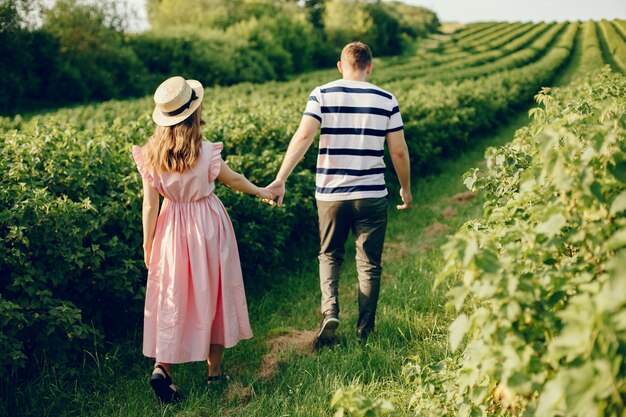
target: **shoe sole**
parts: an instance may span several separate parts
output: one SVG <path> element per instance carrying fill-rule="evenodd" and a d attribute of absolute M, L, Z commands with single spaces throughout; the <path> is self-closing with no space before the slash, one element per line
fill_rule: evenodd
<path fill-rule="evenodd" d="M 333 340 L 336 336 L 336 331 L 339 325 L 339 319 L 329 318 L 325 323 L 325 324 L 318 334 L 318 340 L 323 341 Z"/>

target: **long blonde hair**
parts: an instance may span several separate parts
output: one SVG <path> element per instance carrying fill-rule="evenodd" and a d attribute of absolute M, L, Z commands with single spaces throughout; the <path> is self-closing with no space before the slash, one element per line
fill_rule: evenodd
<path fill-rule="evenodd" d="M 202 139 L 201 126 L 203 124 L 201 118 L 201 106 L 185 120 L 173 126 L 166 127 L 157 125 L 154 133 L 143 148 L 143 163 L 146 168 L 158 172 L 177 172 L 181 173 L 195 165 L 200 153 Z"/>

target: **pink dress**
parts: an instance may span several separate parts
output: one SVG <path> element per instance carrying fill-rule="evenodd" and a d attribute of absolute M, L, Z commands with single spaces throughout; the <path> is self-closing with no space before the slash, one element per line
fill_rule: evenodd
<path fill-rule="evenodd" d="M 134 146 L 132 150 L 133 156 L 143 180 L 155 187 L 164 197 L 157 223 L 149 265 L 144 316 L 143 354 L 165 363 L 180 363 L 206 360 L 209 354 L 210 344 L 217 344 L 229 347 L 236 345 L 238 341 L 252 337 L 237 245 L 231 221 L 222 203 L 214 193 L 215 186 L 214 181 L 220 171 L 222 144 L 203 141 L 200 155 L 195 166 L 183 173 L 167 173 L 155 174 L 144 168 L 142 161 L 142 147 Z"/>

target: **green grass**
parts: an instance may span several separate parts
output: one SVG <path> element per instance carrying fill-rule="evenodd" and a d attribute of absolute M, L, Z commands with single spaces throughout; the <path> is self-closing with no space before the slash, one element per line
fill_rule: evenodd
<path fill-rule="evenodd" d="M 74 379 L 61 378 L 50 360 L 40 378 L 25 385 L 2 388 L 6 415 L 115 417 L 142 416 L 331 416 L 330 400 L 337 389 L 355 384 L 370 398 L 387 398 L 395 405 L 397 415 L 410 415 L 409 404 L 413 388 L 404 381 L 402 367 L 414 358 L 427 363 L 447 355 L 447 328 L 450 316 L 445 307 L 445 287 L 433 292 L 433 281 L 442 264 L 440 246 L 463 222 L 478 215 L 482 206 L 478 198 L 461 203 L 454 202 L 451 197 L 465 190 L 460 177 L 466 170 L 481 163 L 485 147 L 504 144 L 512 138 L 514 130 L 527 122 L 526 112 L 512 119 L 506 127 L 479 141 L 472 150 L 442 164 L 438 174 L 414 181 L 414 207 L 408 212 L 391 211 L 384 260 L 384 272 L 377 321 L 377 331 L 364 346 L 358 343 L 355 336 L 358 285 L 354 261 L 354 244 L 349 245 L 340 283 L 341 320 L 339 345 L 312 353 L 306 343 L 319 321 L 319 288 L 316 259 L 312 258 L 296 272 L 287 273 L 260 294 L 248 294 L 250 317 L 255 337 L 226 352 L 224 365 L 235 381 L 225 388 L 205 386 L 206 364 L 198 363 L 173 366 L 173 377 L 184 393 L 186 400 L 175 406 L 159 406 L 147 382 L 153 362 L 141 355 L 141 335 L 138 331 L 133 339 L 111 348 L 107 353 L 92 352 L 87 354 Z M 274 372 L 267 372 L 267 353 L 273 358 Z M 398 200 L 392 195 L 392 206 Z"/>

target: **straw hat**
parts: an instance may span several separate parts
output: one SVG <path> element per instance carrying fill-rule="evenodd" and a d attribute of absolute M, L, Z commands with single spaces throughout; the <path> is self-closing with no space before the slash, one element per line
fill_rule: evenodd
<path fill-rule="evenodd" d="M 159 85 L 154 95 L 154 100 L 156 105 L 152 117 L 156 124 L 162 126 L 172 126 L 183 121 L 193 113 L 200 105 L 203 99 L 204 91 L 202 84 L 196 80 L 186 80 L 180 76 L 176 76 L 168 79 Z"/>

